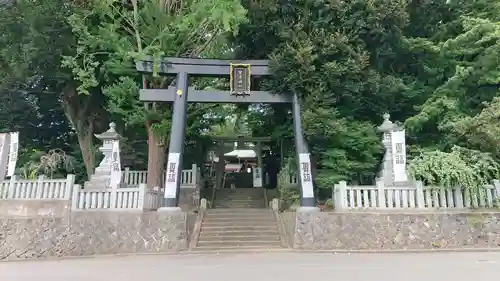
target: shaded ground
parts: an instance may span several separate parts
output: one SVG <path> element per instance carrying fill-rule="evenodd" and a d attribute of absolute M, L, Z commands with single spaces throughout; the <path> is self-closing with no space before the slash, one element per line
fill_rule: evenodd
<path fill-rule="evenodd" d="M 450 253 L 386 254 L 315 254 L 283 252 L 279 253 L 204 255 L 173 255 L 163 256 L 159 255 L 124 257 L 105 257 L 90 259 L 71 259 L 54 261 L 0 262 L 0 280 L 19 281 L 45 280 L 56 281 L 75 281 L 118 280 L 123 281 L 164 280 L 189 281 L 197 280 L 212 281 L 227 280 L 250 281 L 273 281 L 280 280 L 293 281 L 317 279 L 344 281 L 372 280 L 377 281 L 393 281 L 451 280 L 455 281 L 486 280 L 496 280 L 500 273 L 500 253 Z"/>

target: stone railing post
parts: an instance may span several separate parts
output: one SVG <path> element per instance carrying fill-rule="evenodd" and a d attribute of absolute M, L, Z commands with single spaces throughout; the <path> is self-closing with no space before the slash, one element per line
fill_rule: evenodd
<path fill-rule="evenodd" d="M 8 133 L 1 133 L 0 136 L 0 181 L 4 181 L 6 174 L 7 176 L 9 158 L 10 148 L 10 134 Z"/>
<path fill-rule="evenodd" d="M 378 200 L 379 206 L 377 206 L 377 208 L 382 209 L 386 209 L 387 207 L 386 201 L 386 197 L 384 181 L 380 180 L 376 182 L 376 188 L 378 196 Z"/>
<path fill-rule="evenodd" d="M 420 181 L 415 181 L 416 199 L 416 204 L 417 208 L 422 209 L 420 208 L 425 208 L 425 203 L 424 190 L 423 183 Z"/>
<path fill-rule="evenodd" d="M 195 188 L 198 183 L 198 171 L 197 166 L 196 164 L 192 164 L 191 171 L 192 169 L 192 179 L 193 183 L 192 183 Z"/>
<path fill-rule="evenodd" d="M 347 182 L 345 181 L 340 181 L 339 183 L 334 186 L 334 208 L 337 210 L 344 210 L 348 209 L 347 200 Z"/>
<path fill-rule="evenodd" d="M 128 185 L 130 171 L 130 167 L 125 167 L 124 170 L 123 175 L 122 182 L 125 187 Z"/>
<path fill-rule="evenodd" d="M 66 180 L 64 192 L 65 192 L 64 195 L 65 200 L 69 200 L 73 197 L 71 197 L 73 191 L 73 187 L 75 184 L 76 176 L 73 174 L 68 174 Z"/>
<path fill-rule="evenodd" d="M 81 186 L 82 185 L 76 184 L 71 188 L 73 189 L 72 193 L 71 202 L 71 209 L 73 210 L 77 210 L 79 206 L 80 196 L 80 192 L 82 188 Z"/>
<path fill-rule="evenodd" d="M 271 204 L 270 204 L 273 211 L 278 212 L 280 207 L 279 204 L 279 199 L 275 198 L 274 197 L 271 201 Z"/>
<path fill-rule="evenodd" d="M 149 201 L 150 200 L 146 200 L 147 192 L 148 192 L 147 185 L 145 184 L 139 184 L 138 205 L 138 209 L 144 210 L 145 208 L 152 209 L 152 206 L 146 206 L 145 202 Z"/>
<path fill-rule="evenodd" d="M 455 208 L 464 208 L 464 201 L 462 193 L 462 188 L 459 186 L 458 186 L 454 188 L 454 194 L 453 199 L 455 203 Z"/>
<path fill-rule="evenodd" d="M 43 194 L 44 184 L 45 176 L 43 175 L 39 175 L 41 176 L 38 176 L 37 180 L 35 183 L 36 199 L 42 199 Z"/>
<path fill-rule="evenodd" d="M 116 185 L 112 185 L 110 189 L 109 189 L 111 193 L 110 194 L 110 209 L 114 209 L 118 208 L 118 186 Z"/>
<path fill-rule="evenodd" d="M 16 189 L 17 185 L 18 177 L 16 176 L 12 176 L 10 179 L 8 191 L 7 199 L 14 199 Z"/>
<path fill-rule="evenodd" d="M 500 207 L 500 180 L 493 180 L 494 190 L 494 201 L 496 206 L 499 207 Z"/>

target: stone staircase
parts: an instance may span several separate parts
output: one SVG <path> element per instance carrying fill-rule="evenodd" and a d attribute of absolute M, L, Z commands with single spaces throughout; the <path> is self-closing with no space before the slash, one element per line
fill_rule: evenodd
<path fill-rule="evenodd" d="M 266 208 L 265 195 L 265 188 L 236 188 L 234 189 L 220 189 L 216 190 L 213 204 L 213 208 L 219 209 L 220 208 Z"/>
<path fill-rule="evenodd" d="M 266 208 L 264 192 L 266 191 L 262 189 L 223 189 L 216 192 L 213 209 L 207 210 L 202 223 L 197 245 L 194 250 L 198 251 L 202 250 L 227 251 L 264 251 L 283 249 L 275 217 L 271 209 Z"/>

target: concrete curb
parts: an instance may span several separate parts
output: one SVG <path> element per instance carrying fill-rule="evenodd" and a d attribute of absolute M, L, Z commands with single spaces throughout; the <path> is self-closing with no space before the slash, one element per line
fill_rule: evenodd
<path fill-rule="evenodd" d="M 500 252 L 500 247 L 496 248 L 453 248 L 431 249 L 412 249 L 376 250 L 315 250 L 297 249 L 293 249 L 293 252 L 302 253 L 330 254 L 371 254 L 369 253 L 378 254 L 398 254 L 405 253 L 409 254 L 430 253 L 446 253 L 455 252 L 459 253 L 470 252 Z"/>
<path fill-rule="evenodd" d="M 285 248 L 279 249 L 238 249 L 216 250 L 205 251 L 192 249 L 193 250 L 185 250 L 178 252 L 138 253 L 129 253 L 104 255 L 84 256 L 52 257 L 54 258 L 32 259 L 8 260 L 0 261 L 1 263 L 18 262 L 33 262 L 58 261 L 76 259 L 95 259 L 118 258 L 125 258 L 139 256 L 192 256 L 215 255 L 230 255 L 253 254 L 279 254 L 283 253 L 294 254 L 331 254 L 335 255 L 366 254 L 407 254 L 452 253 L 483 252 L 500 252 L 500 247 L 496 248 L 467 248 L 445 249 L 429 249 L 387 250 L 306 250 Z"/>

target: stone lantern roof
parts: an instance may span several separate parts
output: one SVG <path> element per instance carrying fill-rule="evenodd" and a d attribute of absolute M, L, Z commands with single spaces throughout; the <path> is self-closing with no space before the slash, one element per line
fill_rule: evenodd
<path fill-rule="evenodd" d="M 116 132 L 116 124 L 113 122 L 109 124 L 109 128 L 106 132 L 99 134 L 95 134 L 95 137 L 101 140 L 121 140 L 122 138 L 122 136 Z"/>

